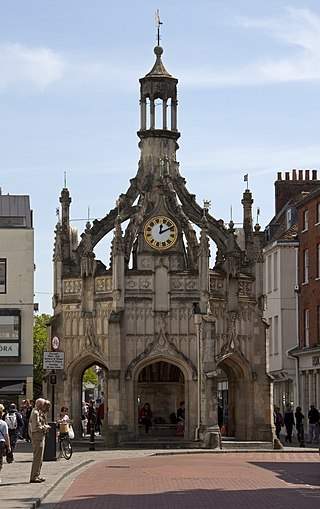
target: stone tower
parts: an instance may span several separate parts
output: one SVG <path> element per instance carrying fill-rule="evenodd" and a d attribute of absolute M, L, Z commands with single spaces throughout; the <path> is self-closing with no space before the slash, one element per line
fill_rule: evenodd
<path fill-rule="evenodd" d="M 185 401 L 185 422 L 184 439 L 209 447 L 218 446 L 218 396 L 219 380 L 224 380 L 227 387 L 223 420 L 228 427 L 228 434 L 242 440 L 272 440 L 270 381 L 266 373 L 266 329 L 262 319 L 263 290 L 261 249 L 263 238 L 259 227 L 252 224 L 252 195 L 248 189 L 243 194 L 243 228 L 239 235 L 232 222 L 228 226 L 211 216 L 207 207 L 201 207 L 187 189 L 185 180 L 180 174 L 176 155 L 180 134 L 177 128 L 177 80 L 167 72 L 162 61 L 163 48 L 156 46 L 154 67 L 140 81 L 140 129 L 138 133 L 141 155 L 137 172 L 126 193 L 120 196 L 115 207 L 102 219 L 88 223 L 79 243 L 69 224 L 69 211 L 71 200 L 68 189 L 64 188 L 61 194 L 61 218 L 55 231 L 54 265 L 54 315 L 51 325 L 51 333 L 61 336 L 61 348 L 65 353 L 65 369 L 58 373 L 56 400 L 61 404 L 67 404 L 80 432 L 81 392 L 82 373 L 92 365 L 99 365 L 105 373 L 105 412 L 104 427 L 107 443 L 113 445 L 140 440 L 138 411 L 146 401 L 150 403 L 155 423 L 164 430 L 180 401 Z M 94 248 L 108 233 L 113 231 L 110 268 L 95 258 Z M 214 266 L 210 267 L 209 238 L 215 243 L 217 251 Z"/>

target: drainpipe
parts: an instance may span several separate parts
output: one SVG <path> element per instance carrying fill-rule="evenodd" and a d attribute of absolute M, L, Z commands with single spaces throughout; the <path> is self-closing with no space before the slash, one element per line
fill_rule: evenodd
<path fill-rule="evenodd" d="M 298 262 L 299 248 L 295 246 L 295 285 L 294 289 L 295 293 L 296 328 L 296 345 L 292 348 L 288 349 L 286 353 L 287 357 L 295 360 L 295 366 L 296 388 L 296 406 L 300 406 L 300 390 L 299 367 L 299 357 L 291 353 L 299 347 L 299 292 L 298 269 Z"/>
<path fill-rule="evenodd" d="M 201 421 L 201 361 L 200 357 L 201 351 L 200 347 L 201 341 L 201 336 L 202 316 L 198 313 L 194 313 L 194 320 L 196 329 L 197 343 L 197 369 L 198 373 L 197 388 L 197 426 L 195 432 L 195 440 L 199 442 L 199 436 Z"/>

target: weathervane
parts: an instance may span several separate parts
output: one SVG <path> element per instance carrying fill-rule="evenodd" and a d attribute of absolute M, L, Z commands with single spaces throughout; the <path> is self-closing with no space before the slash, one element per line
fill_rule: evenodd
<path fill-rule="evenodd" d="M 155 20 L 157 31 L 157 45 L 160 46 L 160 25 L 164 24 L 160 21 L 160 17 L 159 10 L 158 8 L 155 14 Z"/>

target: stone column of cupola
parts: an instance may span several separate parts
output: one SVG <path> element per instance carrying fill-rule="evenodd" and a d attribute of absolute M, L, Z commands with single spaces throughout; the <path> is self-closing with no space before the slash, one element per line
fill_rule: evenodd
<path fill-rule="evenodd" d="M 145 131 L 147 128 L 146 122 L 147 120 L 147 116 L 146 112 L 147 108 L 146 99 L 145 97 L 140 99 L 140 127 L 141 131 Z"/>
<path fill-rule="evenodd" d="M 172 99 L 171 102 L 171 127 L 172 131 L 177 131 L 177 106 L 178 102 L 176 99 Z"/>
<path fill-rule="evenodd" d="M 167 128 L 167 99 L 163 99 L 162 106 L 162 119 L 163 129 L 166 130 Z"/>
<path fill-rule="evenodd" d="M 151 99 L 150 102 L 150 129 L 155 129 L 155 104 L 153 99 Z"/>

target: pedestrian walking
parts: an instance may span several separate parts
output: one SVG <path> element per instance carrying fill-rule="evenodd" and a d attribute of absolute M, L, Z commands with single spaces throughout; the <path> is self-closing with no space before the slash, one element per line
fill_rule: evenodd
<path fill-rule="evenodd" d="M 273 414 L 275 429 L 276 435 L 278 439 L 280 438 L 280 434 L 281 428 L 283 424 L 283 419 L 282 415 L 278 406 L 274 405 L 274 410 Z"/>
<path fill-rule="evenodd" d="M 3 464 L 3 457 L 5 453 L 5 450 L 10 451 L 11 451 L 10 440 L 9 438 L 8 427 L 5 421 L 2 420 L 2 418 L 4 410 L 4 406 L 0 403 L 0 484 L 1 482 L 1 472 Z"/>
<path fill-rule="evenodd" d="M 292 433 L 294 424 L 295 424 L 293 412 L 291 405 L 292 404 L 287 404 L 286 407 L 284 415 L 284 424 L 286 428 L 286 434 L 285 441 L 291 443 L 292 443 Z"/>
<path fill-rule="evenodd" d="M 304 432 L 303 423 L 304 415 L 303 415 L 301 407 L 298 406 L 296 409 L 295 416 L 296 427 L 297 433 L 297 437 L 299 442 L 304 441 Z"/>
<path fill-rule="evenodd" d="M 23 438 L 24 439 L 28 442 L 32 441 L 31 440 L 29 434 L 29 421 L 33 406 L 33 400 L 25 399 L 27 400 L 23 400 L 22 405 L 20 409 L 20 412 L 22 416 L 24 425 L 23 426 L 22 434 Z"/>
<path fill-rule="evenodd" d="M 97 417 L 95 404 L 96 404 L 95 400 L 91 400 L 93 399 L 89 400 L 88 414 L 88 418 L 90 429 L 90 435 L 94 434 L 95 430 L 96 421 Z"/>
<path fill-rule="evenodd" d="M 319 441 L 319 423 L 320 415 L 318 409 L 317 410 L 313 404 L 312 404 L 308 413 L 308 418 L 309 422 L 308 427 L 308 439 L 307 443 L 318 443 Z"/>
<path fill-rule="evenodd" d="M 86 402 L 82 402 L 81 424 L 82 430 L 82 437 L 84 437 L 87 435 L 88 427 L 88 406 Z"/>
<path fill-rule="evenodd" d="M 23 427 L 23 420 L 21 415 L 18 411 L 15 403 L 11 403 L 8 410 L 5 414 L 4 419 L 8 427 L 9 438 L 10 442 L 11 449 L 10 451 L 6 450 L 6 455 L 7 463 L 12 463 L 14 460 L 14 453 L 16 446 L 18 440 L 19 434 Z"/>
<path fill-rule="evenodd" d="M 36 483 L 45 482 L 44 478 L 40 477 L 40 473 L 42 465 L 45 442 L 45 436 L 51 427 L 47 423 L 45 413 L 50 409 L 50 402 L 42 398 L 38 398 L 35 403 L 35 406 L 31 413 L 29 423 L 29 432 L 31 439 L 33 454 L 33 459 L 30 478 L 30 483 Z"/>

